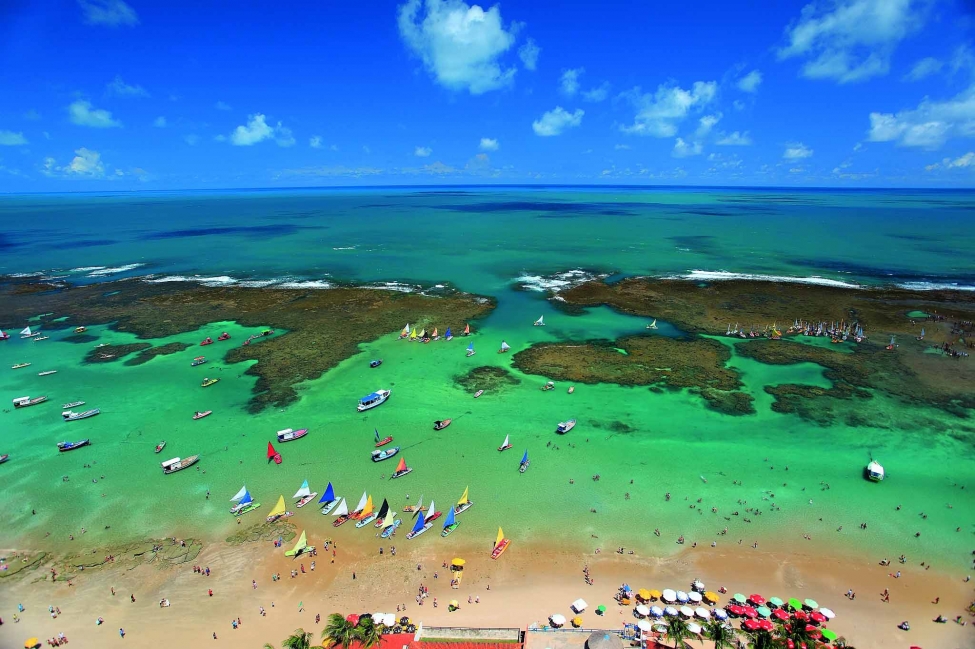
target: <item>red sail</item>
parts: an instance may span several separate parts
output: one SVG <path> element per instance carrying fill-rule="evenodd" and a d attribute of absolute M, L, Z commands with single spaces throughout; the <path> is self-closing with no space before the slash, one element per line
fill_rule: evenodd
<path fill-rule="evenodd" d="M 274 448 L 271 442 L 268 443 L 267 458 L 269 459 L 273 458 L 277 453 L 277 452 Z"/>
<path fill-rule="evenodd" d="M 407 466 L 404 458 L 402 456 L 396 469 L 397 474 L 398 473 L 407 470 Z"/>

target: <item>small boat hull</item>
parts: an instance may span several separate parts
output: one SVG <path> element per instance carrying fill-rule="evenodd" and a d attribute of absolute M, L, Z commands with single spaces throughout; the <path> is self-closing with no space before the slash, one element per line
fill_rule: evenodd
<path fill-rule="evenodd" d="M 383 364 L 382 358 L 377 360 L 374 360 L 370 362 L 370 368 L 376 368 Z"/>
<path fill-rule="evenodd" d="M 322 508 L 321 512 L 323 515 L 327 515 L 331 513 L 339 503 L 341 501 L 341 497 L 337 497 L 336 499 L 325 503 Z"/>
<path fill-rule="evenodd" d="M 391 394 L 391 390 L 379 390 L 374 393 L 360 400 L 357 406 L 357 411 L 362 412 L 379 406 L 386 402 Z"/>
<path fill-rule="evenodd" d="M 0 455 L 0 464 L 7 462 L 9 459 L 9 454 L 3 454 L 5 455 Z"/>
<path fill-rule="evenodd" d="M 479 390 L 473 395 L 475 399 L 478 398 L 483 395 L 484 391 L 485 390 Z"/>
<path fill-rule="evenodd" d="M 270 458 L 276 465 L 280 465 L 282 462 L 282 458 L 279 452 Z"/>
<path fill-rule="evenodd" d="M 249 504 L 235 511 L 230 512 L 235 516 L 239 517 L 257 509 L 261 506 L 261 503 L 249 503 Z"/>
<path fill-rule="evenodd" d="M 375 445 L 376 448 L 379 448 L 383 446 L 392 442 L 393 440 L 393 436 L 389 436 L 377 442 Z"/>
<path fill-rule="evenodd" d="M 300 508 L 305 506 L 313 500 L 318 497 L 318 492 L 313 492 L 308 495 L 303 497 L 296 503 L 296 507 Z"/>
<path fill-rule="evenodd" d="M 351 515 L 344 515 L 337 517 L 333 523 L 333 527 L 339 527 L 353 518 Z"/>
<path fill-rule="evenodd" d="M 441 533 L 441 537 L 447 537 L 456 530 L 460 523 L 461 522 L 456 522 L 451 525 L 444 528 Z"/>
<path fill-rule="evenodd" d="M 69 422 L 89 418 L 100 414 L 100 409 L 93 409 L 79 413 L 67 412 L 62 413 L 62 421 Z"/>
<path fill-rule="evenodd" d="M 408 467 L 407 469 L 398 472 L 394 472 L 390 477 L 392 479 L 402 477 L 412 472 L 412 467 Z"/>
<path fill-rule="evenodd" d="M 418 530 L 409 532 L 406 536 L 406 540 L 411 540 L 421 535 L 427 531 L 432 527 L 432 523 L 427 522 L 423 527 Z"/>
<path fill-rule="evenodd" d="M 530 466 L 530 462 L 525 462 L 520 464 L 519 468 L 519 472 L 521 473 L 525 473 L 529 467 Z"/>
<path fill-rule="evenodd" d="M 566 434 L 574 428 L 576 424 L 576 420 L 571 420 L 559 423 L 556 430 L 557 434 Z"/>
<path fill-rule="evenodd" d="M 380 535 L 382 538 L 386 539 L 391 537 L 402 523 L 398 518 L 393 524 L 384 529 Z"/>
<path fill-rule="evenodd" d="M 444 420 L 435 422 L 433 428 L 434 430 L 438 431 L 443 429 L 450 425 L 452 420 L 450 419 L 446 419 Z"/>
<path fill-rule="evenodd" d="M 378 462 L 383 461 L 389 459 L 394 456 L 399 452 L 400 448 L 398 447 L 392 447 L 392 448 L 380 451 L 373 451 L 371 455 L 372 462 Z"/>
<path fill-rule="evenodd" d="M 80 406 L 85 405 L 85 401 L 78 401 L 74 402 L 70 402 L 62 405 L 62 409 L 65 410 Z"/>
<path fill-rule="evenodd" d="M 217 339 L 217 341 L 222 341 L 229 340 L 231 336 L 227 333 L 222 333 Z"/>
<path fill-rule="evenodd" d="M 506 550 L 510 543 L 510 539 L 502 539 L 502 541 L 496 545 L 491 554 L 491 559 L 495 560 L 499 558 Z"/>
<path fill-rule="evenodd" d="M 514 446 L 511 444 L 507 444 L 509 445 L 505 445 L 498 447 L 498 451 L 501 452 L 512 448 Z"/>
<path fill-rule="evenodd" d="M 300 429 L 295 431 L 288 430 L 277 433 L 277 438 L 280 443 L 295 441 L 302 438 L 308 434 L 308 429 Z"/>
<path fill-rule="evenodd" d="M 195 420 L 201 419 L 208 416 L 213 413 L 211 412 L 213 411 L 205 411 L 197 413 L 191 419 Z"/>
<path fill-rule="evenodd" d="M 201 387 L 205 388 L 213 385 L 218 382 L 219 382 L 220 379 L 207 379 L 202 382 Z"/>
<path fill-rule="evenodd" d="M 474 503 L 471 500 L 461 505 L 455 505 L 454 512 L 455 516 L 461 514 L 465 512 L 472 507 Z"/>
<path fill-rule="evenodd" d="M 378 514 L 374 513 L 356 522 L 356 528 L 361 528 L 373 522 L 378 518 Z"/>
<path fill-rule="evenodd" d="M 66 452 L 74 450 L 86 446 L 90 445 L 90 439 L 86 439 L 76 442 L 62 442 L 57 444 L 59 452 Z"/>
<path fill-rule="evenodd" d="M 166 442 L 164 441 L 163 441 L 155 447 L 155 453 L 157 454 L 161 452 L 166 446 Z"/>
<path fill-rule="evenodd" d="M 183 459 L 174 464 L 169 464 L 167 467 L 164 462 L 163 473 L 166 475 L 181 471 L 194 465 L 199 461 L 200 457 L 199 455 L 194 455 Z"/>

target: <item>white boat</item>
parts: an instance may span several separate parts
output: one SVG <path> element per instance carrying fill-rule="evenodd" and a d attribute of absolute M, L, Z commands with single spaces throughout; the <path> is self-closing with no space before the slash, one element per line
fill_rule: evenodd
<path fill-rule="evenodd" d="M 44 402 L 49 398 L 46 396 L 36 397 L 32 399 L 28 396 L 13 398 L 12 402 L 15 408 L 23 408 L 39 404 Z"/>
<path fill-rule="evenodd" d="M 42 334 L 39 332 L 33 332 L 29 326 L 20 332 L 21 338 L 26 339 L 36 337 Z"/>
<path fill-rule="evenodd" d="M 49 338 L 48 336 L 43 336 L 39 334 L 41 333 L 36 333 L 32 339 L 32 342 L 36 342 L 46 340 L 50 339 Z"/>
<path fill-rule="evenodd" d="M 510 350 L 510 346 L 504 341 L 502 341 L 501 346 L 498 352 L 499 353 L 505 353 L 509 351 Z"/>
<path fill-rule="evenodd" d="M 187 458 L 182 458 L 177 457 L 162 463 L 161 464 L 164 474 L 169 474 L 177 472 L 187 468 L 199 461 L 200 455 L 194 455 Z"/>
<path fill-rule="evenodd" d="M 361 412 L 379 406 L 389 398 L 391 391 L 381 389 L 366 396 L 359 400 L 357 407 L 357 411 Z"/>
<path fill-rule="evenodd" d="M 62 410 L 69 410 L 72 408 L 80 406 L 86 403 L 83 401 L 76 401 L 74 402 L 70 402 L 62 405 Z"/>
<path fill-rule="evenodd" d="M 57 373 L 57 370 L 48 370 L 50 371 L 46 371 L 40 372 L 39 371 L 38 376 L 44 376 L 51 375 Z"/>
<path fill-rule="evenodd" d="M 885 475 L 885 470 L 881 464 L 873 460 L 870 461 L 865 470 L 866 476 L 868 480 L 876 482 L 884 481 Z"/>
<path fill-rule="evenodd" d="M 576 424 L 576 419 L 572 419 L 567 421 L 561 422 L 558 424 L 556 432 L 560 434 L 564 434 L 570 431 Z"/>
<path fill-rule="evenodd" d="M 653 323 L 648 324 L 646 328 L 649 329 L 654 330 L 658 329 L 656 322 L 657 322 L 655 318 L 652 322 Z"/>
<path fill-rule="evenodd" d="M 294 494 L 293 498 L 297 499 L 296 504 L 297 507 L 302 507 L 318 496 L 318 492 L 312 492 L 309 487 L 308 481 L 304 480 L 298 491 Z"/>
<path fill-rule="evenodd" d="M 471 342 L 468 347 L 466 352 L 466 356 L 469 357 L 473 356 L 476 352 L 474 348 L 474 344 L 475 343 Z"/>
<path fill-rule="evenodd" d="M 545 326 L 544 319 L 543 321 L 543 316 L 541 316 L 534 322 L 534 326 Z"/>
<path fill-rule="evenodd" d="M 62 412 L 62 420 L 66 422 L 88 418 L 100 414 L 100 409 L 92 409 L 78 413 L 69 410 Z"/>

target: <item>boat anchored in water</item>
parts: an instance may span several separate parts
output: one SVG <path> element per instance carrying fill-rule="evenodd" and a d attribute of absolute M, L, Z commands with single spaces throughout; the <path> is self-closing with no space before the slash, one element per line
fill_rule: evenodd
<path fill-rule="evenodd" d="M 199 366 L 208 362 L 205 356 L 199 356 L 195 357 L 191 363 L 191 367 Z"/>
<path fill-rule="evenodd" d="M 527 469 L 530 465 L 530 461 L 528 457 L 528 451 L 526 450 L 522 459 L 519 466 L 519 473 L 525 473 Z"/>
<path fill-rule="evenodd" d="M 469 324 L 466 324 L 465 328 L 461 335 L 464 336 L 468 336 L 472 334 Z"/>
<path fill-rule="evenodd" d="M 159 453 L 164 449 L 166 445 L 166 441 L 161 441 L 160 443 L 156 445 L 155 449 L 155 453 Z"/>
<path fill-rule="evenodd" d="M 275 464 L 281 465 L 282 460 L 281 455 L 274 448 L 271 442 L 269 441 L 267 451 L 267 459 L 269 463 L 273 460 Z"/>
<path fill-rule="evenodd" d="M 468 357 L 470 357 L 476 354 L 476 352 L 474 348 L 474 344 L 472 341 L 467 348 L 466 355 Z"/>
<path fill-rule="evenodd" d="M 534 322 L 534 326 L 545 326 L 543 316 L 541 316 Z"/>
<path fill-rule="evenodd" d="M 19 369 L 30 366 L 32 364 L 28 362 L 26 363 L 20 363 L 13 365 L 11 369 L 15 369 L 13 370 Z"/>
<path fill-rule="evenodd" d="M 30 325 L 20 332 L 21 339 L 27 339 L 40 336 L 42 334 L 39 332 L 32 332 Z"/>
<path fill-rule="evenodd" d="M 360 399 L 357 405 L 357 411 L 362 412 L 380 405 L 388 399 L 392 391 L 380 389 Z"/>
<path fill-rule="evenodd" d="M 229 340 L 231 337 L 229 333 L 225 332 L 223 332 L 219 337 L 218 335 L 217 341 L 222 341 Z"/>
<path fill-rule="evenodd" d="M 214 411 L 209 410 L 205 411 L 198 411 L 193 415 L 192 419 L 195 420 L 201 419 L 210 415 Z"/>
<path fill-rule="evenodd" d="M 417 518 L 417 520 L 412 530 L 406 536 L 408 541 L 421 535 L 431 528 L 434 520 L 439 517 L 440 512 L 435 512 L 433 501 L 431 501 L 431 506 L 429 509 L 430 515 L 425 517 L 422 513 Z"/>
<path fill-rule="evenodd" d="M 204 378 L 202 382 L 201 387 L 205 388 L 210 386 L 216 383 L 221 379 L 217 378 Z"/>
<path fill-rule="evenodd" d="M 62 410 L 66 410 L 83 405 L 85 405 L 85 401 L 76 401 L 72 402 L 66 403 L 62 405 Z"/>
<path fill-rule="evenodd" d="M 500 349 L 499 348 L 498 353 L 505 353 L 509 351 L 510 350 L 510 346 L 504 341 L 502 341 Z"/>
<path fill-rule="evenodd" d="M 656 325 L 657 320 L 655 318 L 651 323 L 646 326 L 646 329 L 654 330 L 658 329 L 657 324 Z"/>
<path fill-rule="evenodd" d="M 12 402 L 15 408 L 24 408 L 42 403 L 48 400 L 48 396 L 43 396 L 37 397 L 32 399 L 28 396 L 14 398 Z"/>
<path fill-rule="evenodd" d="M 491 557 L 494 560 L 498 559 L 505 551 L 510 544 L 510 540 L 504 537 L 503 532 L 500 526 L 492 552 Z"/>
<path fill-rule="evenodd" d="M 484 394 L 484 390 L 482 389 L 480 389 L 475 392 L 473 396 L 475 399 L 478 398 Z"/>
<path fill-rule="evenodd" d="M 74 333 L 79 334 L 84 333 L 87 331 L 87 327 L 83 326 L 79 326 L 74 329 Z"/>
<path fill-rule="evenodd" d="M 332 515 L 337 518 L 333 521 L 333 527 L 338 527 L 350 520 L 351 516 L 349 512 L 346 500 L 342 498 L 338 506 L 335 510 Z"/>
<path fill-rule="evenodd" d="M 360 528 L 364 527 L 378 518 L 378 514 L 374 511 L 374 507 L 372 497 L 368 495 L 367 501 L 363 508 L 358 513 L 356 517 L 358 519 L 356 523 L 356 528 Z"/>
<path fill-rule="evenodd" d="M 9 458 L 9 454 L 2 454 L 4 455 L 0 455 L 0 464 L 5 463 Z"/>
<path fill-rule="evenodd" d="M 370 368 L 376 368 L 383 364 L 383 360 L 381 359 L 376 359 L 371 361 L 370 362 Z"/>
<path fill-rule="evenodd" d="M 57 444 L 58 452 L 65 452 L 77 449 L 90 444 L 90 439 L 86 439 L 75 442 L 61 442 Z"/>
<path fill-rule="evenodd" d="M 576 424 L 576 419 L 571 419 L 558 424 L 556 431 L 559 434 L 564 434 L 568 432 L 574 428 Z"/>
<path fill-rule="evenodd" d="M 230 513 L 236 516 L 240 516 L 256 509 L 260 507 L 260 503 L 255 502 L 245 486 L 230 500 L 235 503 L 230 509 Z"/>
<path fill-rule="evenodd" d="M 406 475 L 410 473 L 413 469 L 406 464 L 405 458 L 401 457 L 398 465 L 395 471 L 391 474 L 390 479 L 398 478 Z"/>
<path fill-rule="evenodd" d="M 451 508 L 446 517 L 441 534 L 442 537 L 446 537 L 456 530 L 460 523 L 461 522 L 456 520 L 455 509 Z"/>
<path fill-rule="evenodd" d="M 381 439 L 378 432 L 378 429 L 374 429 L 375 435 L 375 447 L 378 448 L 383 446 L 393 441 L 393 436 L 388 436 Z"/>
<path fill-rule="evenodd" d="M 510 435 L 506 435 L 506 436 L 502 445 L 497 448 L 499 452 L 512 448 L 512 444 L 510 442 Z"/>
<path fill-rule="evenodd" d="M 373 462 L 379 462 L 390 458 L 399 453 L 400 447 L 391 447 L 393 448 L 371 451 L 371 458 Z"/>
<path fill-rule="evenodd" d="M 451 424 L 452 420 L 448 418 L 449 419 L 439 420 L 434 422 L 433 430 L 437 431 L 442 430 Z"/>
<path fill-rule="evenodd" d="M 283 443 L 300 439 L 307 435 L 309 429 L 300 429 L 296 431 L 290 428 L 276 432 L 278 443 Z"/>
<path fill-rule="evenodd" d="M 62 412 L 62 421 L 66 422 L 89 418 L 100 414 L 100 409 L 96 408 L 77 413 L 69 410 Z"/>
<path fill-rule="evenodd" d="M 474 503 L 469 498 L 469 487 L 467 487 L 461 497 L 453 508 L 453 512 L 458 515 L 465 512 L 472 507 Z"/>
<path fill-rule="evenodd" d="M 266 518 L 266 522 L 275 522 L 283 518 L 287 518 L 293 516 L 293 512 L 287 511 L 285 501 L 283 495 L 281 495 L 275 506 Z"/>
<path fill-rule="evenodd" d="M 207 337 L 202 341 L 200 342 L 200 346 L 205 346 L 210 345 L 214 343 L 213 339 L 211 337 Z"/>
<path fill-rule="evenodd" d="M 322 506 L 321 513 L 325 515 L 329 514 L 339 503 L 341 499 L 335 495 L 333 486 L 331 482 L 330 481 L 318 504 Z"/>
<path fill-rule="evenodd" d="M 296 507 L 300 508 L 303 507 L 318 496 L 318 492 L 312 492 L 309 487 L 308 481 L 304 480 L 298 491 L 294 494 L 293 498 L 299 499 L 296 502 Z"/>
<path fill-rule="evenodd" d="M 46 376 L 51 375 L 57 373 L 57 370 L 49 370 L 47 371 L 40 372 L 39 371 L 38 376 Z"/>
<path fill-rule="evenodd" d="M 865 469 L 865 475 L 868 480 L 875 482 L 882 482 L 885 478 L 885 471 L 882 465 L 874 460 L 871 460 Z"/>
<path fill-rule="evenodd" d="M 190 467 L 198 462 L 201 456 L 197 454 L 186 458 L 181 458 L 177 457 L 161 463 L 164 474 L 168 475 Z"/>

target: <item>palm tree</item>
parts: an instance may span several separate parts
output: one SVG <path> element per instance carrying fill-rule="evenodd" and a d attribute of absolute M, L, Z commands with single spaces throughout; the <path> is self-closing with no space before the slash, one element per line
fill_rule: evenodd
<path fill-rule="evenodd" d="M 782 627 L 779 637 L 784 643 L 791 639 L 796 647 L 801 647 L 804 643 L 808 648 L 815 644 L 806 628 L 805 622 L 794 621 L 790 624 Z"/>
<path fill-rule="evenodd" d="M 364 617 L 359 620 L 355 630 L 357 639 L 361 644 L 363 649 L 371 649 L 380 643 L 382 635 L 373 618 L 369 617 Z"/>
<path fill-rule="evenodd" d="M 281 645 L 283 649 L 310 649 L 313 636 L 312 632 L 306 632 L 303 628 L 299 628 L 294 631 L 294 633 L 284 640 Z"/>
<path fill-rule="evenodd" d="M 675 649 L 682 648 L 686 648 L 690 645 L 685 641 L 689 633 L 686 622 L 681 618 L 676 616 L 668 619 L 667 625 L 666 636 L 669 640 L 675 641 Z"/>
<path fill-rule="evenodd" d="M 355 642 L 359 640 L 357 631 L 355 626 L 340 614 L 334 613 L 329 616 L 328 621 L 321 635 L 323 641 L 323 645 L 334 647 L 340 646 L 344 649 L 349 649 Z"/>
<path fill-rule="evenodd" d="M 732 649 L 735 645 L 736 635 L 733 628 L 720 620 L 712 619 L 705 626 L 705 636 L 714 643 L 714 649 Z"/>
<path fill-rule="evenodd" d="M 776 645 L 775 638 L 767 631 L 759 629 L 753 632 L 752 631 L 750 645 L 753 649 L 775 649 Z"/>

